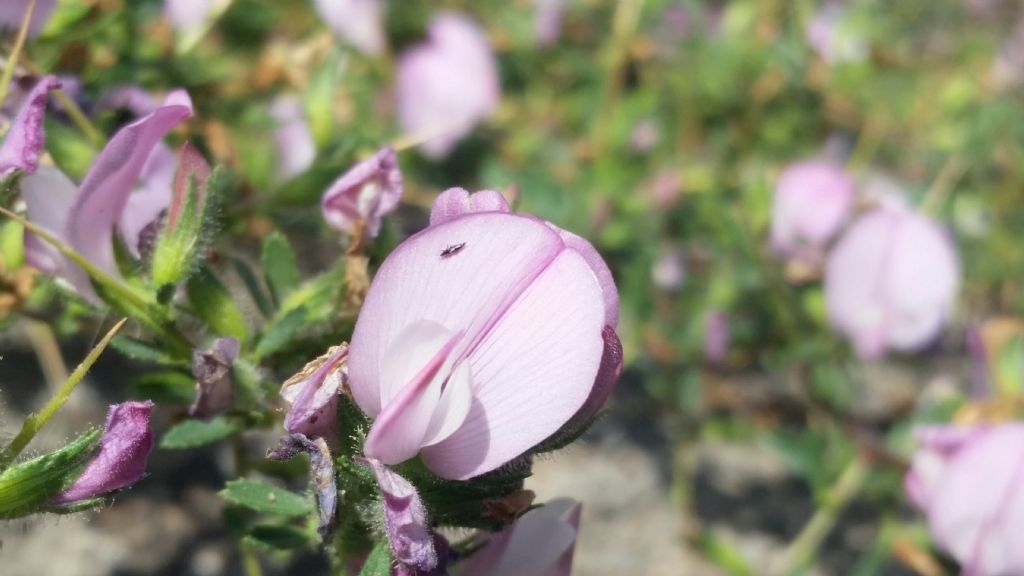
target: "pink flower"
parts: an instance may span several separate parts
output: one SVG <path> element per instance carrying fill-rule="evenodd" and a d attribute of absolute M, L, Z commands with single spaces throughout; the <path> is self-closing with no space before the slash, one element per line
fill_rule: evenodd
<path fill-rule="evenodd" d="M 469 18 L 455 13 L 444 13 L 434 18 L 429 27 L 428 40 L 406 51 L 401 57 L 398 65 L 396 90 L 398 119 L 403 131 L 421 136 L 435 135 L 420 147 L 425 156 L 436 159 L 446 156 L 460 139 L 467 135 L 479 121 L 490 114 L 499 104 L 500 90 L 496 61 L 486 36 Z"/>
<path fill-rule="evenodd" d="M 65 505 L 100 496 L 133 484 L 141 478 L 145 471 L 146 462 L 154 444 L 154 436 L 148 424 L 153 402 L 140 402 L 127 402 L 112 406 L 108 414 L 105 430 L 100 442 L 100 450 L 76 481 L 54 500 L 54 504 Z"/>
<path fill-rule="evenodd" d="M 838 64 L 846 62 L 861 62 L 867 57 L 869 48 L 864 38 L 851 28 L 851 24 L 848 15 L 848 8 L 835 0 L 827 0 L 813 17 L 807 27 L 806 34 L 807 42 L 827 64 Z"/>
<path fill-rule="evenodd" d="M 164 14 L 171 26 L 179 32 L 187 32 L 200 29 L 214 13 L 219 13 L 226 9 L 229 0 L 164 0 Z"/>
<path fill-rule="evenodd" d="M 362 223 L 370 236 L 374 237 L 378 234 L 382 218 L 396 208 L 402 196 L 402 180 L 394 150 L 386 146 L 369 158 L 355 165 L 336 180 L 325 193 L 321 202 L 322 213 L 327 223 L 333 227 L 352 233 L 356 230 L 357 224 Z"/>
<path fill-rule="evenodd" d="M 316 145 L 302 109 L 301 101 L 295 96 L 282 96 L 275 100 L 270 107 L 270 113 L 276 123 L 274 136 L 277 170 L 277 178 L 281 181 L 286 181 L 304 172 L 312 165 L 317 153 Z"/>
<path fill-rule="evenodd" d="M 669 247 L 661 250 L 651 270 L 651 279 L 656 287 L 665 291 L 674 293 L 680 291 L 686 280 L 688 275 L 685 254 L 678 248 Z"/>
<path fill-rule="evenodd" d="M 534 0 L 534 30 L 535 40 L 538 45 L 545 46 L 556 44 L 561 34 L 567 0 Z"/>
<path fill-rule="evenodd" d="M 15 31 L 20 29 L 25 14 L 31 0 L 4 0 L 0 5 L 0 30 L 6 30 Z M 33 37 L 38 35 L 49 19 L 57 5 L 57 0 L 37 0 L 35 5 L 29 27 L 29 35 Z"/>
<path fill-rule="evenodd" d="M 192 114 L 191 100 L 183 90 L 171 93 L 158 109 L 118 131 L 99 154 L 80 186 L 76 187 L 64 174 L 53 168 L 45 167 L 21 181 L 21 194 L 27 206 L 28 219 L 58 236 L 68 245 L 106 273 L 119 277 L 112 239 L 115 231 L 120 232 L 129 250 L 138 256 L 145 229 L 157 220 L 170 201 L 174 175 L 174 154 L 160 142 L 167 132 Z M 85 271 L 30 232 L 25 232 L 25 251 L 29 263 L 46 272 L 59 274 L 85 298 L 95 303 L 99 301 Z"/>
<path fill-rule="evenodd" d="M 728 352 L 729 340 L 729 328 L 727 319 L 724 313 L 718 310 L 713 310 L 705 313 L 704 356 L 708 363 L 715 365 L 721 365 L 725 360 Z"/>
<path fill-rule="evenodd" d="M 1024 573 L 1024 548 L 1020 544 L 1020 536 L 1024 530 L 1024 423 L 1011 423 L 995 426 L 967 428 L 951 426 L 922 427 L 914 431 L 920 447 L 914 455 L 911 468 L 905 479 L 905 490 L 912 503 L 926 515 L 930 531 L 937 545 L 961 563 L 964 574 L 979 576 L 1010 576 Z"/>
<path fill-rule="evenodd" d="M 828 256 L 824 284 L 828 314 L 832 326 L 851 340 L 858 354 L 866 358 L 878 357 L 887 349 L 915 351 L 933 341 L 941 331 L 958 292 L 960 273 L 959 262 L 954 245 L 940 225 L 928 217 L 908 209 L 879 208 L 861 216 L 849 227 Z"/>
<path fill-rule="evenodd" d="M 597 379 L 614 379 L 619 370 L 602 369 L 603 357 L 621 363 L 621 355 L 605 355 L 608 346 L 617 344 L 618 295 L 610 271 L 594 248 L 585 240 L 533 216 L 512 214 L 500 193 L 485 190 L 472 195 L 461 189 L 449 189 L 435 200 L 429 227 L 403 243 L 383 262 L 372 283 L 352 337 L 349 361 L 349 382 L 355 402 L 374 420 L 364 447 L 365 455 L 391 466 L 421 454 L 428 468 L 445 479 L 466 479 L 488 472 L 524 453 L 559 430 L 585 405 L 594 390 L 610 391 L 610 385 Z"/>
<path fill-rule="evenodd" d="M 792 164 L 781 175 L 776 186 L 773 202 L 771 238 L 774 248 L 779 252 L 788 256 L 797 256 L 805 248 L 817 249 L 822 247 L 836 234 L 850 212 L 854 202 L 855 190 L 853 182 L 842 169 L 830 163 L 817 161 Z"/>
<path fill-rule="evenodd" d="M 392 549 L 393 557 L 402 565 L 410 568 L 417 574 L 433 570 L 438 565 L 438 555 L 435 549 L 433 535 L 429 529 L 426 510 L 414 486 L 407 480 L 374 459 L 360 459 L 371 468 L 382 494 L 384 512 L 383 516 L 385 529 Z"/>
<path fill-rule="evenodd" d="M 43 124 L 49 91 L 60 88 L 61 84 L 54 76 L 45 76 L 37 82 L 22 105 L 21 109 L 13 121 L 0 147 L 0 180 L 7 178 L 17 170 L 30 175 L 36 171 L 44 147 L 45 139 Z"/>
<path fill-rule="evenodd" d="M 386 3 L 382 0 L 314 0 L 314 5 L 322 20 L 340 37 L 356 48 L 369 55 L 378 55 L 384 52 L 386 45 L 384 26 L 384 14 Z"/>
<path fill-rule="evenodd" d="M 558 499 L 526 513 L 512 526 L 490 537 L 484 547 L 462 562 L 455 565 L 451 570 L 452 576 L 571 576 L 574 548 L 579 528 L 581 505 L 569 499 Z"/>

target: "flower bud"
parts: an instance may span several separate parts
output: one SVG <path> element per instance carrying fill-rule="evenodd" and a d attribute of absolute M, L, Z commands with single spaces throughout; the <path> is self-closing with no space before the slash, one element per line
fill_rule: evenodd
<path fill-rule="evenodd" d="M 353 234 L 359 224 L 363 225 L 370 237 L 375 237 L 379 231 L 382 218 L 396 208 L 402 196 L 402 180 L 394 150 L 386 146 L 371 157 L 357 164 L 335 181 L 325 193 L 322 199 L 321 206 L 324 219 L 333 227 Z"/>

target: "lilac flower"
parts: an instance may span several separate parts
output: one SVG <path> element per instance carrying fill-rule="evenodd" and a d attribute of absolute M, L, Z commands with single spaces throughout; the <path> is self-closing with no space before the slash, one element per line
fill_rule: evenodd
<path fill-rule="evenodd" d="M 371 458 L 360 460 L 370 467 L 375 476 L 383 497 L 384 515 L 384 525 L 395 560 L 419 573 L 431 571 L 438 565 L 438 558 L 434 545 L 434 538 L 428 527 L 426 510 L 413 485 L 406 479 L 394 472 L 377 460 Z"/>
<path fill-rule="evenodd" d="M 657 145 L 661 136 L 659 127 L 652 119 L 643 119 L 635 124 L 630 136 L 630 147 L 633 152 L 639 154 L 647 153 Z"/>
<path fill-rule="evenodd" d="M 232 364 L 239 354 L 240 346 L 238 340 L 232 337 L 222 337 L 215 340 L 209 350 L 197 350 L 193 351 L 192 368 L 193 375 L 196 380 L 196 398 L 189 410 L 191 416 L 211 416 L 227 410 L 233 403 L 233 392 L 230 371 Z"/>
<path fill-rule="evenodd" d="M 322 20 L 341 38 L 364 53 L 371 55 L 378 55 L 384 52 L 386 45 L 384 26 L 384 12 L 387 3 L 383 0 L 314 0 L 314 5 Z"/>
<path fill-rule="evenodd" d="M 522 575 L 541 576 L 568 576 L 572 573 L 573 553 L 579 528 L 581 505 L 569 499 L 558 499 L 526 513 L 512 526 L 490 537 L 484 547 L 462 562 L 456 564 L 451 571 L 452 576 L 518 576 Z"/>
<path fill-rule="evenodd" d="M 868 46 L 865 40 L 851 28 L 848 8 L 836 0 L 827 0 L 812 18 L 806 29 L 806 37 L 808 43 L 827 64 L 838 64 L 846 62 L 859 62 L 864 60 L 868 53 Z"/>
<path fill-rule="evenodd" d="M 4 0 L 0 5 L 0 31 L 7 30 L 15 31 L 20 29 L 25 14 L 31 0 Z M 36 0 L 28 31 L 30 37 L 37 36 L 50 18 L 57 5 L 57 0 Z"/>
<path fill-rule="evenodd" d="M 281 96 L 270 105 L 270 113 L 276 123 L 274 138 L 278 181 L 286 181 L 306 171 L 312 164 L 316 156 L 316 145 L 302 109 L 301 101 L 293 96 Z"/>
<path fill-rule="evenodd" d="M 593 389 L 606 389 L 599 378 L 615 378 L 617 371 L 601 370 L 605 350 L 618 319 L 618 295 L 610 271 L 594 248 L 585 240 L 532 216 L 512 214 L 500 193 L 485 190 L 472 195 L 461 189 L 449 189 L 435 201 L 430 226 L 398 247 L 381 266 L 371 285 L 353 334 L 349 362 L 349 383 L 355 401 L 374 421 L 364 447 L 365 454 L 390 466 L 421 454 L 427 467 L 443 478 L 466 479 L 488 472 L 519 456 L 561 428 L 586 403 Z"/>
<path fill-rule="evenodd" d="M 719 365 L 725 361 L 728 350 L 729 342 L 729 329 L 727 319 L 724 313 L 718 310 L 713 310 L 705 313 L 704 357 L 710 364 Z"/>
<path fill-rule="evenodd" d="M 164 13 L 167 20 L 174 29 L 180 32 L 186 32 L 200 29 L 210 18 L 212 13 L 219 13 L 226 9 L 229 0 L 164 0 Z"/>
<path fill-rule="evenodd" d="M 120 276 L 114 255 L 113 234 L 118 230 L 130 251 L 137 255 L 144 229 L 158 219 L 170 200 L 173 177 L 173 153 L 162 147 L 161 138 L 192 113 L 191 100 L 183 90 L 171 93 L 157 110 L 123 128 L 114 135 L 96 159 L 80 186 L 76 188 L 66 176 L 52 168 L 45 168 L 21 181 L 21 192 L 27 206 L 28 219 L 58 236 L 68 245 L 103 271 L 116 277 Z M 29 263 L 46 272 L 59 274 L 86 299 L 97 304 L 99 300 L 85 272 L 35 235 L 25 231 L 25 251 Z"/>
<path fill-rule="evenodd" d="M 103 111 L 113 109 L 121 109 L 129 111 L 136 117 L 141 117 L 151 113 L 159 107 L 160 103 L 151 92 L 139 86 L 129 84 L 116 87 L 106 92 L 100 99 L 96 107 L 97 111 Z"/>
<path fill-rule="evenodd" d="M 428 41 L 410 49 L 402 55 L 398 64 L 396 93 L 399 124 L 405 132 L 421 136 L 434 136 L 421 146 L 424 155 L 436 159 L 446 156 L 460 139 L 467 135 L 479 121 L 491 113 L 499 104 L 500 90 L 496 61 L 485 34 L 467 17 L 452 13 L 444 13 L 434 18 L 430 25 Z"/>
<path fill-rule="evenodd" d="M 372 238 L 379 233 L 382 218 L 396 208 L 402 196 L 402 180 L 394 150 L 386 146 L 369 158 L 355 165 L 336 180 L 325 193 L 321 202 L 322 213 L 328 224 L 336 228 L 353 233 L 361 223 Z"/>
<path fill-rule="evenodd" d="M 781 254 L 798 257 L 804 252 L 819 250 L 838 232 L 852 208 L 855 195 L 854 184 L 842 169 L 828 162 L 813 161 L 793 164 L 782 173 L 776 186 L 773 203 L 771 236 L 773 247 Z"/>
<path fill-rule="evenodd" d="M 860 356 L 870 358 L 879 356 L 887 349 L 914 351 L 934 340 L 943 327 L 959 288 L 960 270 L 955 247 L 939 224 L 924 215 L 902 208 L 880 208 L 861 216 L 849 227 L 828 256 L 824 285 L 830 322 L 840 332 L 849 338 Z"/>
<path fill-rule="evenodd" d="M 687 269 L 685 255 L 682 250 L 674 248 L 666 248 L 661 250 L 651 270 L 651 278 L 655 286 L 662 290 L 669 292 L 677 292 L 681 289 L 687 278 Z"/>
<path fill-rule="evenodd" d="M 964 574 L 979 576 L 1005 576 L 1024 573 L 1024 549 L 1020 545 L 1020 535 L 1024 529 L 1024 423 L 1008 423 L 995 426 L 966 427 L 946 426 L 924 427 L 914 430 L 919 446 L 905 480 L 906 493 L 911 502 L 926 515 L 930 531 L 937 545 L 960 562 Z"/>
<path fill-rule="evenodd" d="M 346 378 L 345 367 L 349 349 L 347 345 L 342 344 L 331 349 L 324 355 L 306 365 L 302 371 L 285 382 L 282 387 L 281 395 L 290 405 L 284 421 L 286 430 L 290 433 L 300 433 L 312 439 L 323 438 L 332 446 L 338 443 L 337 422 L 337 414 L 339 399 Z"/>
<path fill-rule="evenodd" d="M 111 406 L 97 456 L 90 462 L 77 480 L 52 502 L 57 505 L 65 505 L 100 496 L 133 484 L 139 480 L 144 473 L 147 460 L 154 444 L 154 436 L 148 424 L 153 405 L 150 401 L 134 401 Z"/>
<path fill-rule="evenodd" d="M 561 35 L 566 4 L 566 0 L 534 0 L 534 33 L 536 43 L 541 46 L 548 46 L 556 43 Z"/>
<path fill-rule="evenodd" d="M 17 170 L 27 174 L 33 174 L 38 167 L 39 159 L 43 151 L 45 139 L 43 123 L 49 91 L 60 88 L 61 84 L 54 76 L 45 76 L 37 82 L 22 105 L 21 109 L 13 121 L 0 147 L 0 180 L 7 178 Z"/>

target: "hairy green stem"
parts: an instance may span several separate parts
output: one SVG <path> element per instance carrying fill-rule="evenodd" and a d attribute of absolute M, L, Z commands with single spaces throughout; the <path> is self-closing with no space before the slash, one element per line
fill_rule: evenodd
<path fill-rule="evenodd" d="M 61 408 L 113 338 L 126 322 L 128 318 L 123 318 L 109 330 L 102 340 L 96 345 L 72 373 L 57 392 L 43 407 L 39 412 L 29 415 L 25 420 L 20 431 L 8 446 L 0 454 L 0 470 L 6 469 L 17 457 L 31 441 L 34 437 Z"/>

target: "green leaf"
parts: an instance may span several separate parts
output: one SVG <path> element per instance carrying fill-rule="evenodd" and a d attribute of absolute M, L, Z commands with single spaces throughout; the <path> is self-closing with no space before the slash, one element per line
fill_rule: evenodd
<path fill-rule="evenodd" d="M 291 310 L 268 325 L 262 337 L 256 347 L 255 354 L 259 359 L 277 351 L 290 342 L 293 338 L 305 325 L 307 314 L 304 308 Z"/>
<path fill-rule="evenodd" d="M 390 547 L 387 541 L 378 541 L 369 555 L 362 569 L 358 576 L 391 576 L 391 571 L 392 559 Z"/>
<path fill-rule="evenodd" d="M 267 283 L 275 305 L 279 305 L 299 284 L 300 276 L 293 251 L 287 240 L 281 233 L 274 231 L 265 238 L 262 248 L 262 264 Z"/>
<path fill-rule="evenodd" d="M 132 396 L 136 398 L 149 399 L 159 403 L 189 403 L 195 398 L 195 381 L 191 375 L 180 372 L 168 370 L 146 374 L 136 379 L 130 386 Z"/>
<path fill-rule="evenodd" d="M 207 421 L 197 420 L 186 420 L 176 425 L 165 433 L 160 442 L 160 447 L 164 449 L 184 449 L 202 446 L 230 436 L 238 430 L 238 424 L 222 416 Z"/>
<path fill-rule="evenodd" d="M 215 334 L 223 336 L 233 336 L 243 343 L 248 338 L 248 331 L 243 314 L 226 288 L 207 266 L 203 266 L 194 275 L 190 276 L 186 284 L 188 296 L 194 308 L 195 313 Z"/>
<path fill-rule="evenodd" d="M 253 527 L 244 540 L 262 547 L 280 550 L 286 550 L 301 547 L 312 541 L 311 533 L 298 527 L 286 525 L 258 525 Z"/>
<path fill-rule="evenodd" d="M 240 258 L 231 258 L 232 266 L 243 282 L 251 297 L 261 312 L 265 317 L 269 317 L 273 315 L 273 308 L 251 266 L 244 260 Z"/>
<path fill-rule="evenodd" d="M 97 447 L 101 433 L 100 429 L 96 428 L 84 433 L 71 443 L 62 448 L 11 467 L 0 475 L 0 519 L 8 519 L 24 516 L 37 510 L 58 494 L 70 486 L 78 477 Z"/>
<path fill-rule="evenodd" d="M 245 478 L 241 478 L 227 482 L 225 488 L 219 492 L 220 496 L 231 503 L 246 507 L 259 512 L 289 517 L 302 516 L 313 512 L 313 505 L 309 498 L 260 480 Z"/>
<path fill-rule="evenodd" d="M 131 359 L 169 366 L 184 366 L 186 363 L 179 359 L 175 359 L 167 350 L 152 342 L 147 341 L 126 336 L 116 336 L 111 343 L 111 347 L 120 352 Z"/>

